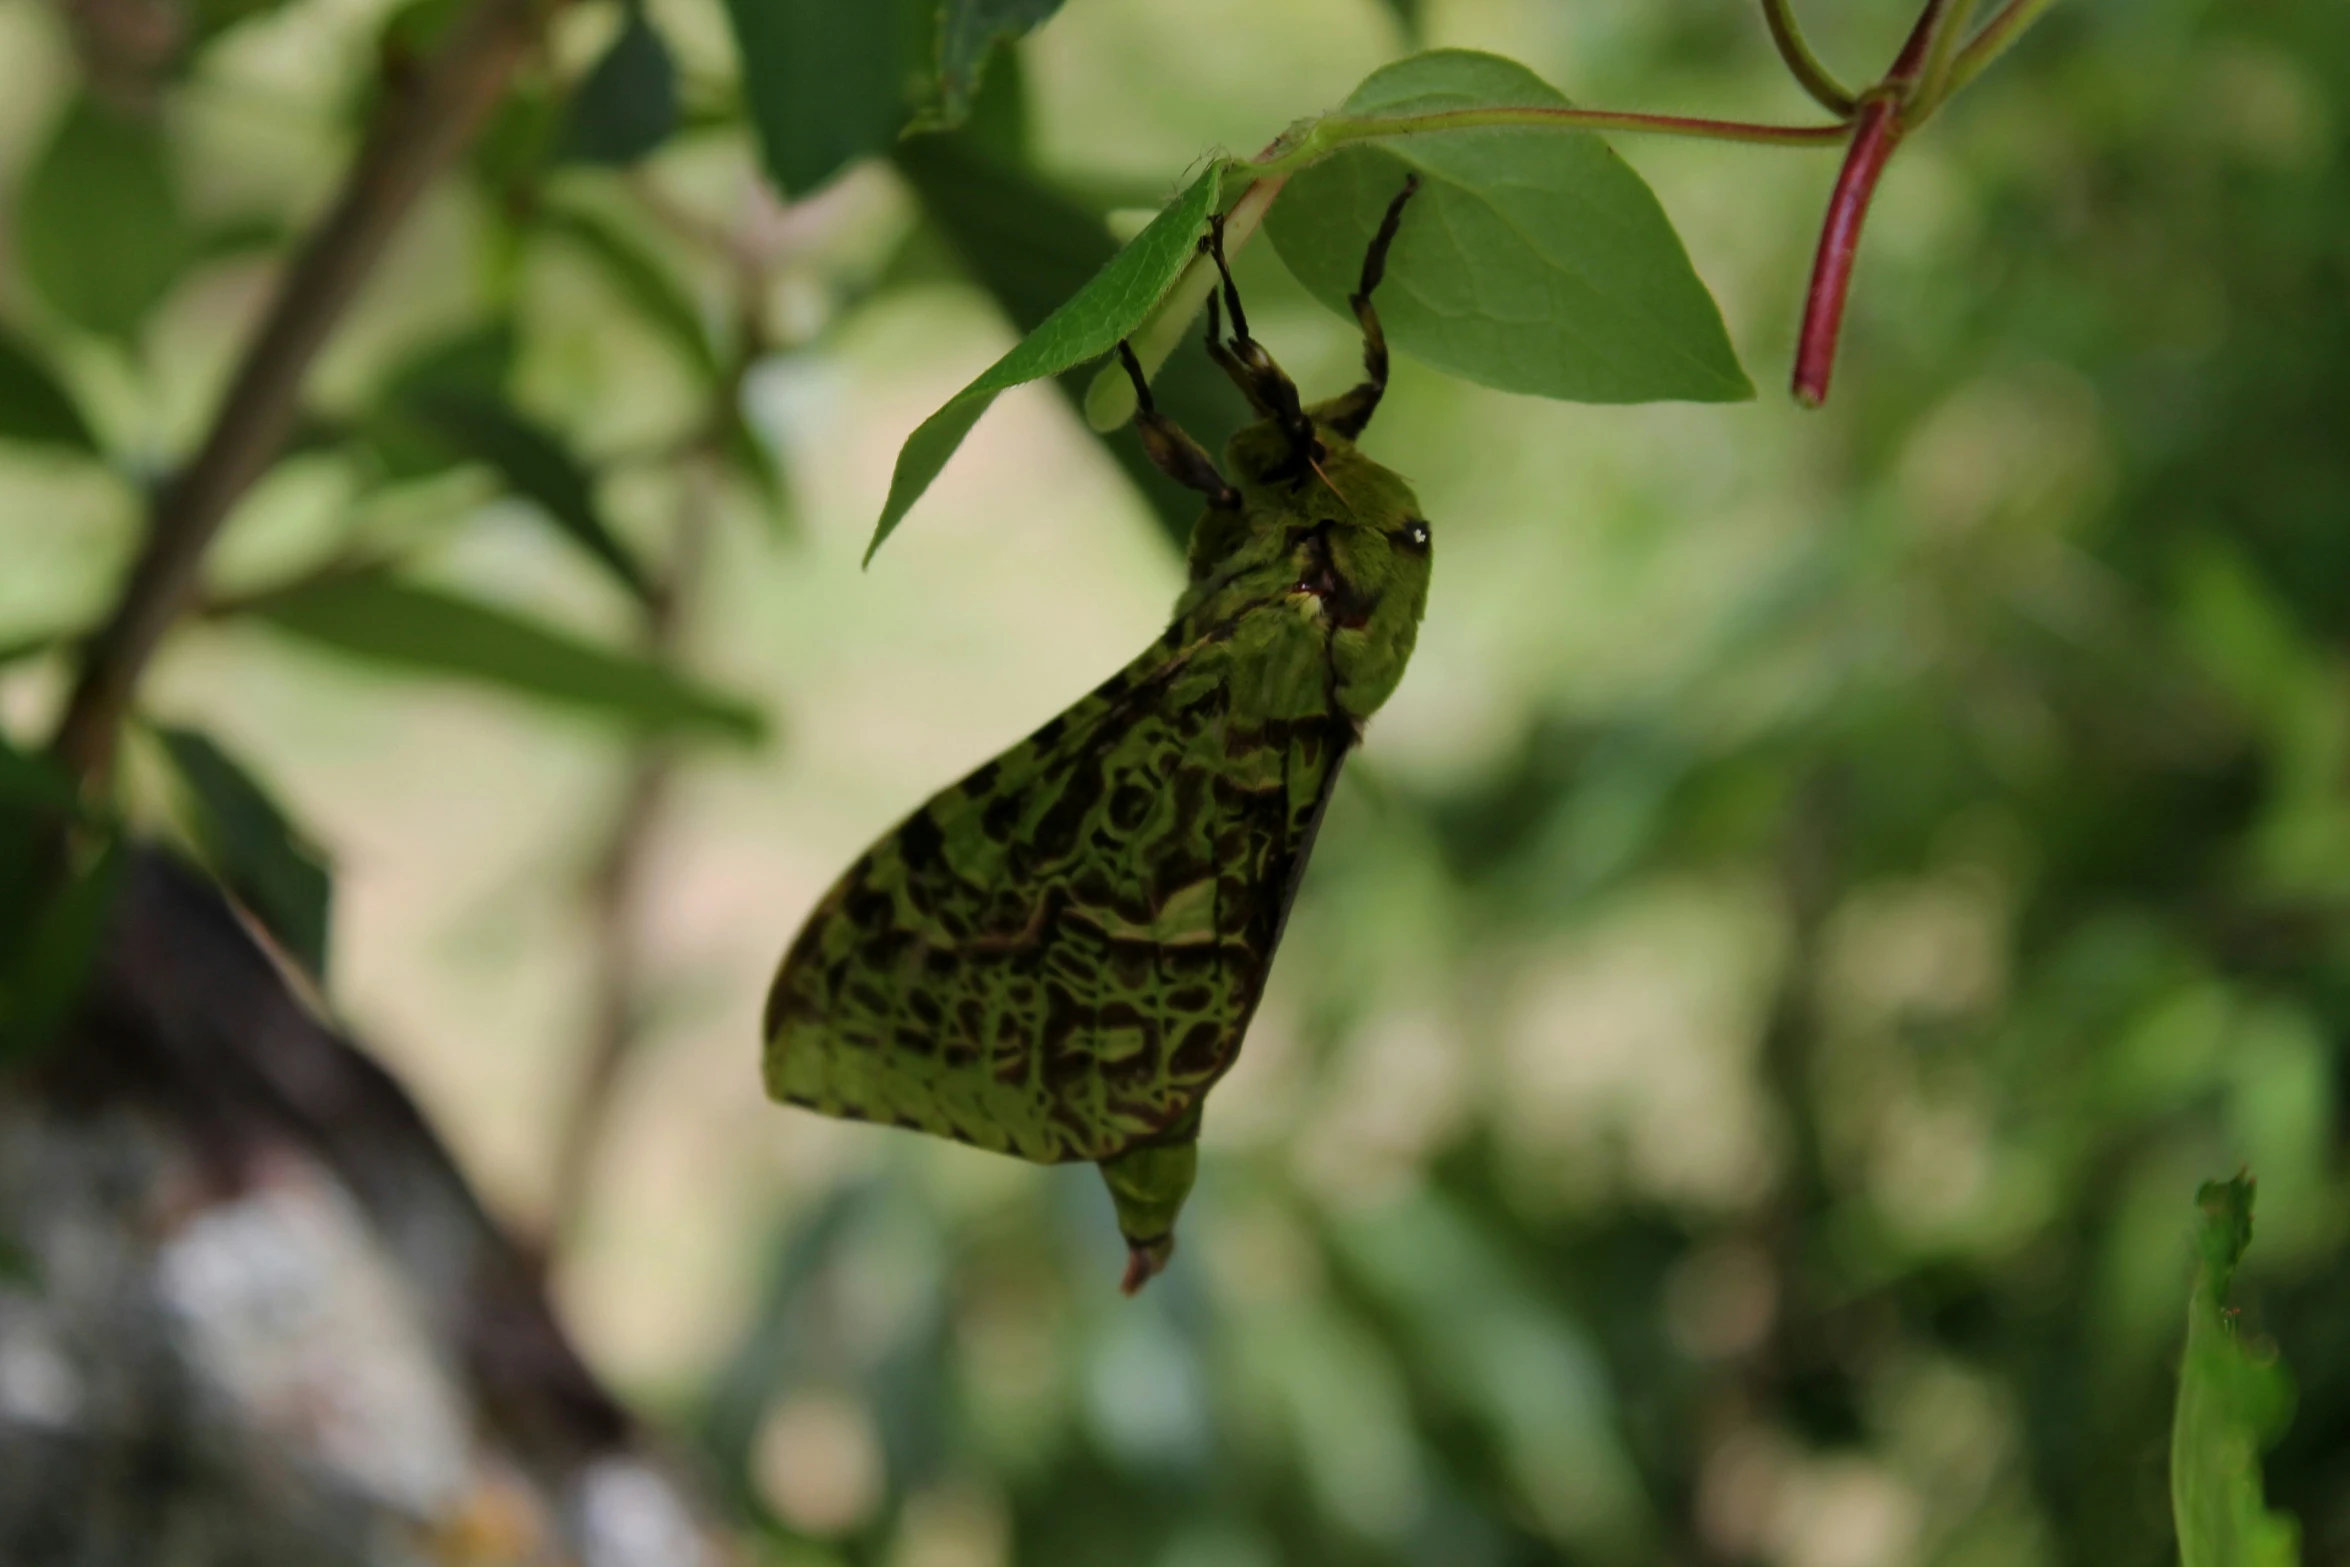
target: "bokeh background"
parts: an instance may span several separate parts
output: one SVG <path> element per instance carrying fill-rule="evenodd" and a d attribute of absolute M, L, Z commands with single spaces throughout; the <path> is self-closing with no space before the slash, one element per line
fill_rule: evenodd
<path fill-rule="evenodd" d="M 2350 1562 L 2350 1279 L 2340 1078 L 2350 967 L 2350 11 L 2332 0 L 2072 0 L 1898 156 L 1870 222 L 1834 400 L 1806 415 L 1780 391 L 1834 154 L 1619 138 L 1673 217 L 1764 395 L 1743 407 L 1580 408 L 1500 395 L 1403 363 L 1368 447 L 1414 481 L 1435 527 L 1435 588 L 1415 665 L 1341 786 L 1248 1050 L 1208 1110 L 1203 1175 L 1173 1271 L 1132 1303 L 1097 1180 L 770 1106 L 758 1087 L 758 1010 L 774 960 L 837 870 L 916 802 L 1086 691 L 1159 630 L 1180 559 L 1153 506 L 1050 383 L 1006 396 L 869 571 L 858 564 L 903 436 L 1017 335 L 901 171 L 874 159 L 788 206 L 766 190 L 731 96 L 732 44 L 711 0 L 651 0 L 690 87 L 687 131 L 632 169 L 560 167 L 545 178 L 643 243 L 717 319 L 753 295 L 770 331 L 742 399 L 783 480 L 780 504 L 713 466 L 664 460 L 699 395 L 629 299 L 578 250 L 513 221 L 510 173 L 486 155 L 430 196 L 315 378 L 320 407 L 359 407 L 419 349 L 497 317 L 515 324 L 511 397 L 596 466 L 605 508 L 650 556 L 690 525 L 707 546 L 674 638 L 685 665 L 770 715 L 764 744 L 683 746 L 617 912 L 600 877 L 644 744 L 595 718 L 348 661 L 247 617 L 189 624 L 153 670 L 146 711 L 204 729 L 260 773 L 335 865 L 329 1003 L 407 1082 L 500 1214 L 551 1241 L 560 1308 L 586 1351 L 741 1515 L 753 1560 L 908 1567 L 1600 1562 L 1889 1567 L 2160 1563 L 2171 1551 L 2164 1465 L 2196 1183 L 2250 1165 L 2261 1183 L 2246 1325 L 2279 1341 L 2301 1396 L 2268 1478 L 2315 1562 Z M 1729 0 L 1073 0 L 993 73 L 993 134 L 1038 177 L 1128 231 L 1212 148 L 1246 152 L 1422 44 L 1507 53 L 1588 105 L 1805 120 L 1752 8 Z M 0 316 L 54 357 L 131 477 L 0 444 L 0 646 L 92 620 L 137 538 L 140 474 L 192 441 L 269 280 L 268 247 L 332 186 L 383 52 L 376 0 L 294 0 L 224 27 L 170 91 L 171 156 L 192 231 L 213 236 L 128 343 L 79 332 L 2 262 Z M 474 467 L 393 473 L 329 447 L 285 461 L 233 519 L 210 579 L 224 599 L 286 578 L 360 539 L 432 581 L 621 643 L 639 630 L 611 581 Z M 0 0 L 0 211 L 10 210 L 83 78 L 66 12 Z M 1310 390 L 1348 381 L 1356 342 L 1256 245 L 1238 263 L 1258 334 Z M 591 1158 L 563 1156 L 615 951 L 633 953 L 632 1033 Z M 1852 78 L 1891 55 L 1912 16 L 1893 0 L 1817 0 L 1810 33 Z M 0 724 L 37 737 L 63 693 L 61 658 L 0 665 Z M 539 71 L 576 77 L 619 24 L 597 7 L 563 15 Z M 134 755 L 132 795 L 167 830 L 170 790 Z"/>

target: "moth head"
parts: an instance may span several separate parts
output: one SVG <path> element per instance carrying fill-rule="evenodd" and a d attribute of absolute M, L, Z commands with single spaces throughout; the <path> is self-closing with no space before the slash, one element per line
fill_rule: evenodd
<path fill-rule="evenodd" d="M 1226 449 L 1233 497 L 1206 510 L 1194 532 L 1190 550 L 1190 585 L 1177 607 L 1178 620 L 1211 605 L 1219 615 L 1276 603 L 1310 619 L 1326 633 L 1338 705 L 1359 723 L 1377 709 L 1394 689 L 1412 649 L 1428 597 L 1432 530 L 1408 482 L 1362 453 L 1345 432 L 1317 417 L 1302 473 L 1285 460 L 1297 447 L 1284 424 L 1271 418 L 1240 430 Z"/>

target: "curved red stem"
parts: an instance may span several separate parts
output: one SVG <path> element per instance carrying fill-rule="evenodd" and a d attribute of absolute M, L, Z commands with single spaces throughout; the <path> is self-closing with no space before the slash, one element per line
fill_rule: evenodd
<path fill-rule="evenodd" d="M 1903 133 L 1905 101 L 1923 66 L 1946 0 L 1928 0 L 1897 58 L 1877 86 L 1864 94 L 1852 120 L 1851 141 L 1831 198 L 1814 261 L 1792 381 L 1793 396 L 1806 408 L 1823 405 L 1829 388 L 1862 225 L 1881 175 Z"/>
<path fill-rule="evenodd" d="M 1797 350 L 1792 388 L 1798 403 L 1814 409 L 1826 401 L 1860 234 L 1875 188 L 1901 134 L 1900 103 L 1889 95 L 1866 100 L 1855 119 L 1856 128 L 1833 194 L 1816 253 Z"/>

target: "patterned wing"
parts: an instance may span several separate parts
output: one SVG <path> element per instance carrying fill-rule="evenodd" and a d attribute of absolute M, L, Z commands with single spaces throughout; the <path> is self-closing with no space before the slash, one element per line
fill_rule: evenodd
<path fill-rule="evenodd" d="M 1334 710 L 1293 718 L 1251 717 L 1229 626 L 1178 647 L 1179 629 L 1060 717 L 931 800 L 856 862 L 818 907 L 788 953 L 768 1001 L 766 1077 L 770 1095 L 829 1114 L 911 1127 L 1042 1162 L 1101 1160 L 1181 1129 L 1234 1057 L 1261 992 L 1294 887 L 1354 727 Z"/>

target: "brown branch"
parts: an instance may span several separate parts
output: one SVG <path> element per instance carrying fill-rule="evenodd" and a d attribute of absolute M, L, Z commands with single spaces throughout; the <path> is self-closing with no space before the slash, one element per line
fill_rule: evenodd
<path fill-rule="evenodd" d="M 643 894 L 645 865 L 675 768 L 675 751 L 666 744 L 650 743 L 634 757 L 621 805 L 589 889 L 595 958 L 595 993 L 581 1078 L 559 1135 L 545 1249 L 554 1256 L 575 1230 L 606 1138 L 623 1068 L 642 1032 L 644 983 L 636 920 Z M 716 479 L 751 370 L 775 345 L 764 303 L 770 280 L 761 257 L 728 233 L 717 242 L 733 268 L 737 319 L 734 350 L 710 396 L 706 414 L 678 460 L 682 488 L 668 563 L 647 605 L 641 633 L 648 652 L 664 665 L 676 659 L 686 638 L 688 612 L 698 592 L 717 515 Z M 664 220 L 696 221 L 644 179 L 636 189 Z"/>
<path fill-rule="evenodd" d="M 556 1253 L 576 1228 L 607 1135 L 622 1069 L 640 1037 L 644 1011 L 644 974 L 637 919 L 644 898 L 646 866 L 675 769 L 676 752 L 670 744 L 651 741 L 633 759 L 621 805 L 589 889 L 594 953 L 594 995 L 585 1063 L 559 1138 L 547 1232 L 549 1254 Z M 681 465 L 684 490 L 675 524 L 670 562 L 647 607 L 643 641 L 652 657 L 665 665 L 677 658 L 685 631 L 685 612 L 698 590 L 716 511 L 712 472 L 718 437 L 711 435 Z M 741 377 L 728 377 L 720 396 L 737 395 Z"/>
<path fill-rule="evenodd" d="M 457 156 L 495 104 L 556 0 L 477 0 L 412 89 L 389 90 L 338 196 L 294 260 L 248 347 L 201 448 L 152 503 L 146 537 L 109 619 L 86 645 L 78 676 L 51 748 L 87 789 L 101 785 L 111 768 L 119 731 L 145 668 L 164 636 L 194 598 L 203 556 L 234 506 L 275 460 L 294 424 L 307 371 L 423 191 Z"/>

